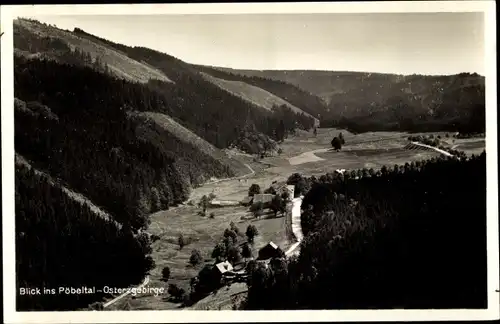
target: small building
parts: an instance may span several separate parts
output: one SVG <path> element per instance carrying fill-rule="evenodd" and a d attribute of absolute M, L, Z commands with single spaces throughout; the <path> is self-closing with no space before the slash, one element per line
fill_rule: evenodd
<path fill-rule="evenodd" d="M 253 197 L 252 205 L 256 205 L 257 203 L 261 203 L 263 204 L 263 208 L 269 208 L 272 201 L 275 195 L 271 194 L 255 194 Z"/>
<path fill-rule="evenodd" d="M 223 261 L 225 262 L 221 262 L 215 265 L 214 269 L 216 273 L 219 277 L 222 277 L 225 273 L 233 270 L 233 266 L 227 261 Z"/>
<path fill-rule="evenodd" d="M 284 182 L 282 182 L 276 183 L 278 182 L 274 183 L 270 186 L 274 189 L 274 191 L 277 195 L 281 195 L 286 192 L 289 194 L 289 197 L 293 198 L 295 185 L 288 185 Z"/>
<path fill-rule="evenodd" d="M 285 255 L 281 248 L 273 242 L 272 241 L 258 251 L 258 259 L 261 260 L 266 260 L 272 258 L 277 258 L 284 257 Z"/>
<path fill-rule="evenodd" d="M 334 173 L 341 174 L 343 175 L 344 174 L 346 170 L 344 169 L 338 169 L 334 171 L 336 172 Z"/>

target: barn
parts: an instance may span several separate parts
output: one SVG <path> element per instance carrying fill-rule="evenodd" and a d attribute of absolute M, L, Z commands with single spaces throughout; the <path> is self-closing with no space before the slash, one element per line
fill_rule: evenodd
<path fill-rule="evenodd" d="M 252 205 L 256 205 L 256 204 L 261 202 L 263 204 L 263 208 L 269 208 L 274 196 L 273 194 L 255 194 L 253 197 Z"/>
<path fill-rule="evenodd" d="M 273 188 L 275 193 L 279 195 L 281 195 L 286 192 L 290 195 L 288 196 L 292 198 L 294 197 L 294 192 L 295 186 L 293 185 L 288 185 L 284 182 L 279 182 L 281 183 L 273 183 L 271 187 Z"/>

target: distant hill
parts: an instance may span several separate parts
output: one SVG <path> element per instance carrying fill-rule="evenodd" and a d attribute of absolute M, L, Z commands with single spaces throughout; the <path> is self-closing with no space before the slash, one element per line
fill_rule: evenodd
<path fill-rule="evenodd" d="M 456 130 L 467 132 L 483 132 L 485 127 L 485 78 L 477 74 L 464 73 L 444 76 L 402 75 L 375 73 L 295 70 L 291 71 L 267 70 L 262 71 L 221 68 L 212 68 L 221 72 L 246 78 L 263 78 L 292 84 L 321 98 L 325 104 L 325 112 L 321 117 L 322 126 L 340 126 L 349 128 L 355 131 L 395 130 L 414 131 Z"/>
<path fill-rule="evenodd" d="M 192 65 L 193 67 L 210 75 L 225 80 L 243 82 L 263 89 L 281 98 L 298 107 L 302 110 L 311 115 L 317 117 L 325 114 L 326 110 L 325 101 L 316 95 L 284 80 L 269 78 L 260 76 L 258 71 L 254 71 L 247 74 L 246 73 L 240 74 L 238 72 L 243 70 L 236 70 L 205 66 L 201 65 Z"/>
<path fill-rule="evenodd" d="M 257 87 L 245 82 L 228 80 L 217 78 L 207 73 L 202 72 L 202 75 L 208 80 L 223 89 L 247 101 L 272 112 L 273 107 L 285 105 L 291 108 L 295 112 L 299 114 L 305 113 L 304 114 L 319 121 L 315 116 L 313 116 L 279 97 L 261 88 Z"/>

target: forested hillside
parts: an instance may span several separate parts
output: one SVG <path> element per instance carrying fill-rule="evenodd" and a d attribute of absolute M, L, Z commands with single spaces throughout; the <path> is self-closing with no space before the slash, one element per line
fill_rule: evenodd
<path fill-rule="evenodd" d="M 303 178 L 298 175 L 292 176 L 288 182 L 307 192 L 303 201 L 302 228 L 305 234 L 299 258 L 271 260 L 271 268 L 259 267 L 252 271 L 247 309 L 366 309 L 403 308 L 421 309 L 460 308 L 487 308 L 486 251 L 486 153 L 466 159 L 442 158 L 391 167 L 383 167 L 381 172 L 347 172 L 345 176 L 330 174 L 318 178 Z M 463 190 L 462 183 L 466 174 L 468 190 Z"/>
<path fill-rule="evenodd" d="M 127 116 L 127 112 L 134 110 L 168 112 L 167 98 L 141 85 L 115 79 L 86 67 L 71 66 L 45 60 L 31 60 L 16 56 L 15 73 L 15 93 L 16 99 L 15 122 L 15 150 L 27 158 L 39 168 L 58 178 L 62 179 L 77 191 L 82 193 L 114 215 L 122 223 L 129 223 L 134 228 L 139 228 L 147 224 L 147 214 L 181 202 L 187 198 L 190 186 L 212 176 L 225 177 L 233 175 L 233 171 L 223 163 L 172 136 L 166 137 L 161 151 L 153 143 L 140 139 L 136 133 L 137 124 Z"/>
<path fill-rule="evenodd" d="M 270 112 L 264 112 L 257 106 L 247 102 L 204 79 L 200 73 L 190 65 L 169 55 L 143 47 L 128 47 L 89 34 L 80 29 L 76 28 L 74 32 L 66 31 L 34 21 L 21 19 L 14 23 L 15 32 L 14 41 L 18 53 L 28 58 L 48 58 L 64 63 L 97 67 L 101 71 L 122 79 L 147 83 L 147 87 L 168 98 L 168 114 L 173 117 L 181 124 L 217 147 L 224 148 L 234 143 L 235 133 L 249 124 L 255 125 L 258 132 L 274 137 L 280 122 L 279 117 Z M 309 129 L 312 122 L 287 109 L 285 112 L 292 118 L 297 118 L 298 128 Z M 133 78 L 123 71 L 141 75 Z M 121 64 L 119 69 L 114 66 L 117 60 Z M 138 64 L 146 73 L 136 67 Z M 85 44 L 84 48 L 78 44 Z"/>
<path fill-rule="evenodd" d="M 35 310 L 47 311 L 56 310 L 72 310 L 83 308 L 105 296 L 104 291 L 86 294 L 65 293 L 58 291 L 59 287 L 88 288 L 97 287 L 101 290 L 104 286 L 115 287 L 123 287 L 141 282 L 143 277 L 154 265 L 150 255 L 149 239 L 143 235 L 135 236 L 129 231 L 117 227 L 115 223 L 100 216 L 87 207 L 68 196 L 62 188 L 49 181 L 46 177 L 39 175 L 28 165 L 16 163 L 15 191 L 16 223 L 16 272 L 18 288 L 39 288 L 54 289 L 54 293 L 45 293 L 38 295 L 16 294 L 16 307 L 18 311 Z"/>
<path fill-rule="evenodd" d="M 247 76 L 234 73 L 230 73 L 231 69 L 224 69 L 213 67 L 198 65 L 192 65 L 197 69 L 215 77 L 225 80 L 236 81 L 242 82 L 261 88 L 283 99 L 300 108 L 304 111 L 318 119 L 326 113 L 326 109 L 325 102 L 319 97 L 313 94 L 314 92 L 306 91 L 290 83 L 277 79 L 268 78 L 257 76 L 258 75 Z"/>
<path fill-rule="evenodd" d="M 485 78 L 476 74 L 462 73 L 457 75 L 437 76 L 415 75 L 402 75 L 375 73 L 296 70 L 292 71 L 260 71 L 213 68 L 221 74 L 234 76 L 234 78 L 259 79 L 290 83 L 323 99 L 326 105 L 321 120 L 322 127 L 344 127 L 357 132 L 382 130 L 413 131 L 441 131 L 484 132 L 485 124 Z"/>

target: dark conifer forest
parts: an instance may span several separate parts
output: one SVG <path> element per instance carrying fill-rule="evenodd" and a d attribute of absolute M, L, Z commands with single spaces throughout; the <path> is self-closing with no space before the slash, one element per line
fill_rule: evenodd
<path fill-rule="evenodd" d="M 117 227 L 115 223 L 97 215 L 84 205 L 67 196 L 65 192 L 28 166 L 16 164 L 15 190 L 16 212 L 16 272 L 18 279 L 18 288 L 56 289 L 54 294 L 43 293 L 39 295 L 27 296 L 18 294 L 16 302 L 18 310 L 73 310 L 86 307 L 91 303 L 106 295 L 102 292 L 91 294 L 65 294 L 58 291 L 59 287 L 68 287 L 79 288 L 84 287 L 101 289 L 105 286 L 114 287 L 126 287 L 130 284 L 139 284 L 148 271 L 153 267 L 153 260 L 147 255 L 151 252 L 147 236 L 141 235 L 135 236 L 129 231 Z"/>
<path fill-rule="evenodd" d="M 383 167 L 380 173 L 369 176 L 367 171 L 360 179 L 354 179 L 358 172 L 348 172 L 343 176 L 328 174 L 317 179 L 306 178 L 301 180 L 312 188 L 304 196 L 301 220 L 305 238 L 301 244 L 300 257 L 293 259 L 272 261 L 270 268 L 260 267 L 252 273 L 247 309 L 373 309 L 396 308 L 424 309 L 431 308 L 487 308 L 486 273 L 486 153 L 466 159 L 442 158 L 391 167 Z M 467 191 L 463 188 L 464 178 L 467 182 Z"/>

